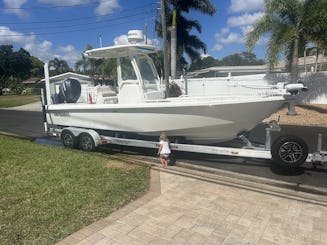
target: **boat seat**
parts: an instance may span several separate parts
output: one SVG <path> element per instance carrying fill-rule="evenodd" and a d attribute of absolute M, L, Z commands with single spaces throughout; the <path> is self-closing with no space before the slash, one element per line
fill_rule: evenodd
<path fill-rule="evenodd" d="M 108 104 L 117 103 L 118 101 L 117 93 L 116 93 L 115 89 L 111 86 L 97 86 L 96 89 L 96 103 L 99 104 Z"/>
<path fill-rule="evenodd" d="M 96 89 L 97 94 L 100 94 L 101 93 L 103 97 L 114 96 L 116 96 L 116 92 L 114 88 L 113 87 L 109 85 L 110 86 L 97 86 Z"/>

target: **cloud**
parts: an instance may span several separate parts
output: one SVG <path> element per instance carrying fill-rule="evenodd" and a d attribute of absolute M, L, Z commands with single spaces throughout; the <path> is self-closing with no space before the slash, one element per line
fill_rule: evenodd
<path fill-rule="evenodd" d="M 33 42 L 35 40 L 35 36 L 32 34 L 28 35 L 24 35 L 21 33 L 11 30 L 9 27 L 5 26 L 0 26 L 0 44 L 4 44 L 17 43 L 21 44 Z"/>
<path fill-rule="evenodd" d="M 53 45 L 50 41 L 45 40 L 41 42 L 31 42 L 24 44 L 23 43 L 23 48 L 28 51 L 31 55 L 36 57 L 44 62 L 47 62 L 55 57 L 55 55 L 52 51 Z"/>
<path fill-rule="evenodd" d="M 76 49 L 73 45 L 67 45 L 63 47 L 63 46 L 57 48 L 57 52 L 60 54 L 56 56 L 59 57 L 61 59 L 68 61 L 69 64 L 74 64 L 79 60 L 82 58 L 82 53 Z"/>
<path fill-rule="evenodd" d="M 113 13 L 114 11 L 119 9 L 121 8 L 118 2 L 118 0 L 101 0 L 99 5 L 95 10 L 95 14 L 98 15 L 104 15 Z"/>
<path fill-rule="evenodd" d="M 238 33 L 234 32 L 226 32 L 226 28 L 219 33 L 215 34 L 215 39 L 217 43 L 221 45 L 222 44 L 226 45 L 227 44 L 236 43 L 241 44 L 239 43 L 244 43 L 244 39 L 242 35 Z"/>
<path fill-rule="evenodd" d="M 222 50 L 224 46 L 220 44 L 215 44 L 212 50 L 214 51 L 218 51 Z"/>
<path fill-rule="evenodd" d="M 264 6 L 264 0 L 231 0 L 231 4 L 229 8 L 230 12 L 235 13 L 244 12 L 248 12 L 260 10 L 263 10 Z"/>
<path fill-rule="evenodd" d="M 227 45 L 233 44 L 244 45 L 245 43 L 245 34 L 253 29 L 253 25 L 257 20 L 263 16 L 264 0 L 231 0 L 229 10 L 232 13 L 240 13 L 236 16 L 230 16 L 227 20 L 226 27 L 222 28 L 219 32 L 214 35 L 215 43 L 212 50 L 215 51 L 219 51 L 223 49 Z M 264 44 L 268 41 L 264 38 L 261 38 L 257 44 Z"/>
<path fill-rule="evenodd" d="M 55 6 L 69 6 L 73 5 L 86 4 L 90 2 L 90 0 L 86 0 L 82 2 L 79 0 L 38 0 L 38 2 L 43 3 L 49 4 Z"/>
<path fill-rule="evenodd" d="M 27 12 L 20 8 L 28 1 L 26 0 L 3 0 L 4 6 L 4 12 L 10 14 L 15 14 L 20 17 L 24 17 L 28 16 Z"/>
<path fill-rule="evenodd" d="M 81 52 L 77 50 L 74 46 L 70 45 L 55 47 L 49 40 L 38 41 L 33 33 L 28 35 L 11 30 L 9 27 L 4 26 L 0 26 L 0 45 L 6 45 L 10 44 L 15 45 L 22 47 L 26 50 L 33 56 L 38 58 L 44 62 L 47 62 L 55 57 L 62 59 L 67 61 L 70 66 L 74 65 L 77 60 L 81 59 Z"/>
<path fill-rule="evenodd" d="M 229 28 L 222 28 L 219 33 L 216 33 L 215 36 L 215 40 L 216 42 L 212 50 L 215 51 L 219 51 L 223 49 L 225 45 L 236 44 L 242 44 L 246 41 L 244 41 L 244 36 L 239 33 L 235 32 L 231 32 Z"/>
<path fill-rule="evenodd" d="M 113 43 L 114 41 L 114 45 L 124 45 L 129 44 L 127 35 L 121 35 L 119 36 L 114 38 Z"/>
<path fill-rule="evenodd" d="M 99 3 L 99 4 L 95 9 L 94 11 L 96 15 L 104 15 L 113 13 L 116 10 L 122 9 L 118 2 L 118 0 L 100 0 Z M 77 0 L 38 0 L 38 2 L 43 3 L 50 4 L 54 6 L 70 6 L 83 4 L 87 4 L 92 2 L 94 1 L 88 0 L 83 0 L 85 1 Z M 10 1 L 12 0 L 8 0 L 6 1 Z"/>
<path fill-rule="evenodd" d="M 238 16 L 236 16 L 228 18 L 227 23 L 227 25 L 231 27 L 242 26 L 246 26 L 254 24 L 258 19 L 262 17 L 264 13 L 262 12 L 255 12 L 257 13 L 250 14 L 246 13 L 242 15 Z"/>
<path fill-rule="evenodd" d="M 211 55 L 202 53 L 200 56 L 202 60 L 203 59 L 209 57 L 211 57 Z"/>

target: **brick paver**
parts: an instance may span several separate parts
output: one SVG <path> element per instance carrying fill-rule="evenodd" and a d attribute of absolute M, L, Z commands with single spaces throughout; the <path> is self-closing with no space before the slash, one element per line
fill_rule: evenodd
<path fill-rule="evenodd" d="M 245 244 L 249 245 L 254 244 L 266 245 L 275 244 L 292 244 L 296 245 L 307 244 L 327 245 L 327 207 L 262 193 L 208 182 L 188 177 L 182 176 L 160 171 L 154 182 L 160 189 L 161 194 L 154 195 L 145 202 L 139 202 L 138 206 L 134 205 L 130 208 L 112 218 L 111 216 L 72 235 L 58 244 L 130 244 L 221 244 L 226 245 Z"/>

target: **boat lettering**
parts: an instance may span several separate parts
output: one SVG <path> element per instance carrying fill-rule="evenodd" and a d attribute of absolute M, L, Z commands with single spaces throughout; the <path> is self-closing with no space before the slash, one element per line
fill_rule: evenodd
<path fill-rule="evenodd" d="M 65 117 L 70 116 L 70 113 L 68 112 L 54 112 L 53 115 L 57 117 Z"/>

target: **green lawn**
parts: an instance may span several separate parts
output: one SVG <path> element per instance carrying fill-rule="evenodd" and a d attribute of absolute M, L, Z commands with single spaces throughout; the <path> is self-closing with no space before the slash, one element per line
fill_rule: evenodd
<path fill-rule="evenodd" d="M 88 153 L 51 146 L 39 145 L 26 141 L 0 135 L 0 244 L 51 244 L 64 238 L 70 234 L 104 217 L 145 193 L 149 187 L 149 168 L 144 166 L 137 166 L 113 160 L 108 156 L 97 153 Z"/>
<path fill-rule="evenodd" d="M 38 95 L 2 95 L 4 96 L 0 96 L 0 108 L 5 108 L 18 106 L 31 103 L 33 102 L 40 101 L 40 96 Z"/>

